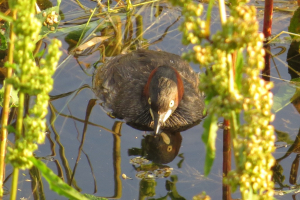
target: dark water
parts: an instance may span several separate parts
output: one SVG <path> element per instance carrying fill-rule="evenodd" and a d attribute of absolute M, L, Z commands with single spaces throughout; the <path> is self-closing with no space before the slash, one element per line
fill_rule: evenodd
<path fill-rule="evenodd" d="M 116 120 L 109 118 L 97 103 L 93 107 L 88 119 L 89 124 L 85 123 L 89 102 L 96 98 L 89 86 L 91 86 L 94 69 L 93 65 L 99 67 L 100 52 L 87 53 L 76 58 L 72 56 L 68 57 L 71 41 L 78 36 L 70 36 L 69 32 L 65 33 L 59 32 L 49 36 L 58 38 L 63 41 L 61 64 L 54 77 L 55 81 L 54 88 L 51 93 L 52 99 L 49 107 L 48 124 L 48 136 L 44 145 L 40 145 L 39 149 L 36 153 L 53 171 L 62 176 L 67 183 L 74 176 L 72 186 L 82 193 L 86 193 L 101 197 L 116 198 L 127 200 L 132 199 L 157 199 L 168 195 L 167 199 L 190 199 L 204 190 L 213 199 L 222 199 L 222 130 L 218 131 L 216 158 L 209 177 L 204 177 L 203 173 L 205 154 L 205 150 L 201 137 L 203 129 L 201 124 L 181 133 L 182 141 L 179 151 L 179 156 L 165 166 L 173 169 L 171 175 L 165 178 L 143 180 L 135 177 L 140 168 L 134 168 L 130 161 L 134 156 L 129 156 L 128 151 L 134 148 L 141 148 L 142 142 L 147 133 L 136 130 L 123 123 L 120 137 L 111 133 Z M 162 3 L 136 8 L 135 12 L 142 16 L 144 35 L 144 44 L 151 44 L 148 49 L 161 50 L 177 54 L 187 51 L 191 46 L 182 46 L 181 41 L 181 33 L 176 29 L 182 21 L 179 8 L 171 8 L 168 4 Z M 286 133 L 286 139 L 280 142 L 288 147 L 279 148 L 274 155 L 277 159 L 286 153 L 298 134 L 300 117 L 293 104 L 288 104 L 276 114 L 276 118 L 273 124 L 276 130 Z M 271 51 L 274 55 L 282 49 L 286 49 L 282 54 L 274 57 L 271 68 L 271 79 L 275 84 L 274 92 L 275 96 L 281 87 L 292 87 L 286 82 L 292 79 L 287 67 L 287 54 L 290 44 L 281 36 L 283 43 L 278 42 L 271 45 Z M 88 19 L 79 19 L 68 21 L 85 14 L 73 1 L 63 1 L 61 5 L 61 11 L 64 15 L 62 27 L 71 27 Z M 21 171 L 20 176 L 18 198 L 34 199 L 32 181 L 29 171 Z M 279 184 L 275 184 L 277 189 L 288 189 L 292 185 L 289 180 L 291 165 L 297 155 L 297 150 L 279 163 L 282 167 L 282 176 L 286 179 Z M 283 30 L 287 30 L 292 13 L 286 12 L 275 12 L 273 32 L 278 33 Z M 65 199 L 50 190 L 46 181 L 42 179 L 37 190 L 41 191 L 45 199 Z M 212 28 L 214 32 L 219 26 L 218 11 L 214 9 Z M 126 18 L 126 14 L 119 14 L 123 32 Z M 82 0 L 83 5 L 93 8 L 97 3 Z M 279 199 L 292 199 L 291 194 L 282 196 L 275 196 Z M 190 64 L 196 72 L 200 72 L 198 65 Z M 125 174 L 133 179 L 122 179 L 120 174 Z M 155 17 L 156 8 L 159 4 L 161 11 Z M 132 16 L 134 33 L 136 29 L 135 17 Z M 10 179 L 6 182 L 6 187 L 10 189 Z M 262 12 L 257 12 L 260 20 Z M 233 197 L 238 198 L 239 194 L 233 194 Z M 96 31 L 96 35 L 101 35 L 100 31 Z M 7 174 L 11 173 L 11 169 L 7 169 Z M 296 183 L 299 182 L 296 174 Z M 163 36 L 167 28 L 167 34 Z M 137 37 L 133 33 L 133 38 Z"/>

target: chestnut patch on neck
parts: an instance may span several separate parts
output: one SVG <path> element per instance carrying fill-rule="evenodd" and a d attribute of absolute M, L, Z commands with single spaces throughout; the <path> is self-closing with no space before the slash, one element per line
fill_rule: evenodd
<path fill-rule="evenodd" d="M 179 101 L 180 102 L 182 98 L 184 93 L 184 89 L 183 82 L 180 75 L 175 68 L 174 70 L 176 74 L 177 81 L 178 93 L 178 101 L 177 101 L 179 105 Z"/>
<path fill-rule="evenodd" d="M 149 89 L 150 83 L 152 79 L 152 78 L 156 72 L 158 68 L 158 67 L 154 69 L 150 74 L 148 78 L 148 80 L 144 88 L 143 94 L 148 100 L 149 96 Z"/>

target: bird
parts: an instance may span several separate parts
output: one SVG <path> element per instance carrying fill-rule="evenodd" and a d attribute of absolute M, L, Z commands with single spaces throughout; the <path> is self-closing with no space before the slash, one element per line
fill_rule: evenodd
<path fill-rule="evenodd" d="M 147 135 L 145 136 L 144 149 L 146 154 L 145 158 L 154 162 L 154 163 L 161 164 L 165 164 L 169 163 L 174 160 L 176 156 L 177 156 L 181 146 L 182 141 L 182 137 L 180 133 L 181 132 L 171 132 L 171 133 L 163 131 L 158 135 L 152 136 L 154 135 Z"/>
<path fill-rule="evenodd" d="M 182 137 L 180 133 L 181 132 L 170 132 L 162 131 L 159 135 L 155 135 L 149 134 L 145 135 L 141 141 L 141 148 L 137 148 L 135 147 L 128 149 L 128 156 L 136 156 L 143 157 L 152 162 L 158 164 L 165 164 L 169 163 L 174 160 L 177 156 L 181 146 L 182 141 Z"/>
<path fill-rule="evenodd" d="M 205 116 L 204 112 L 205 102 L 204 104 L 205 96 L 203 92 L 199 90 L 199 75 L 192 69 L 188 63 L 179 56 L 168 52 L 143 49 L 138 49 L 127 54 L 119 55 L 113 58 L 94 71 L 92 88 L 96 96 L 101 100 L 100 104 L 111 117 L 115 118 L 122 119 L 129 125 L 137 129 L 147 131 L 154 131 L 155 136 L 163 130 L 173 132 L 184 131 L 200 123 Z"/>

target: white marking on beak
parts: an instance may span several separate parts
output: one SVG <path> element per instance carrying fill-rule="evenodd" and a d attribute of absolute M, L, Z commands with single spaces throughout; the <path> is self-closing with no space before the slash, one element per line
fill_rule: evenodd
<path fill-rule="evenodd" d="M 160 127 L 160 123 L 159 122 L 155 131 L 156 134 L 160 133 L 159 132 Z"/>
<path fill-rule="evenodd" d="M 164 122 L 169 118 L 172 113 L 172 111 L 173 110 L 169 109 L 164 116 L 163 120 L 162 121 Z"/>

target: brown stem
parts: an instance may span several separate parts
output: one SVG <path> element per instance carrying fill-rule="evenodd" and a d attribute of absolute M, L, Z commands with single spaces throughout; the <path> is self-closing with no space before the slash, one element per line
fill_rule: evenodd
<path fill-rule="evenodd" d="M 273 13 L 273 0 L 265 0 L 265 5 L 264 16 L 263 33 L 266 39 L 267 38 L 271 36 L 272 23 Z"/>
<path fill-rule="evenodd" d="M 109 198 L 114 198 L 118 199 L 122 197 L 122 182 L 120 178 L 121 176 L 121 136 L 122 122 L 120 122 L 116 121 L 113 126 L 113 131 L 114 131 L 119 134 L 113 135 L 113 142 L 114 140 L 113 147 L 113 161 L 114 175 L 114 179 L 115 183 L 114 187 L 115 193 L 114 191 L 114 196 Z"/>
<path fill-rule="evenodd" d="M 271 35 L 272 27 L 273 9 L 273 0 L 266 0 L 265 3 L 264 18 L 263 31 L 264 37 L 268 39 Z M 270 81 L 270 54 L 268 53 L 266 53 L 265 58 L 265 67 L 262 72 L 263 74 L 262 78 L 267 81 Z M 269 50 L 270 50 L 269 44 L 268 46 L 264 47 L 266 48 Z M 270 52 L 271 51 L 266 51 L 266 52 Z"/>
<path fill-rule="evenodd" d="M 2 112 L 1 121 L 1 130 L 0 135 L 1 139 L 0 144 L 0 195 L 2 198 L 3 194 L 3 182 L 5 174 L 5 161 L 4 163 L 6 150 L 7 136 L 7 131 L 6 126 L 8 125 L 8 121 L 10 109 L 9 107 L 11 88 L 12 90 L 12 85 L 8 84 L 5 85 L 4 99 Z M 11 65 L 13 62 L 13 55 L 14 45 L 15 35 L 12 30 L 13 30 L 13 24 L 12 22 L 10 29 L 11 30 L 10 35 L 10 41 L 8 49 L 8 61 Z M 12 68 L 8 68 L 6 78 L 10 78 L 12 74 Z M 15 9 L 12 13 L 13 20 L 14 19 L 16 19 L 16 11 Z"/>
<path fill-rule="evenodd" d="M 268 45 L 265 47 L 265 51 L 266 53 L 264 57 L 265 57 L 265 66 L 263 70 L 262 71 L 262 78 L 266 81 L 270 81 L 270 62 L 271 54 L 269 53 L 270 51 L 270 46 Z"/>

